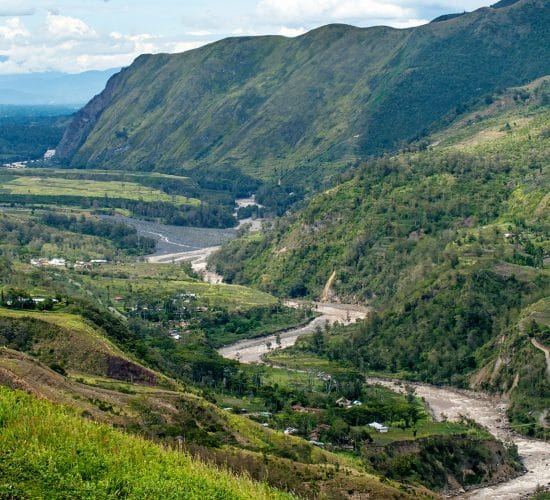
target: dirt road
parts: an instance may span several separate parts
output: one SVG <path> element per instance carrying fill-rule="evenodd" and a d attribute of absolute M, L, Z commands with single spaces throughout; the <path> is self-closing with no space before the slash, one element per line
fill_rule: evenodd
<path fill-rule="evenodd" d="M 147 261 L 151 263 L 155 263 L 159 264 L 186 261 L 190 262 L 194 271 L 202 275 L 204 281 L 215 284 L 224 282 L 222 276 L 206 269 L 208 257 L 220 248 L 219 246 L 213 246 L 191 251 L 160 255 L 148 257 Z"/>
<path fill-rule="evenodd" d="M 472 491 L 461 496 L 461 498 L 480 499 L 496 499 L 507 500 L 525 498 L 527 494 L 531 493 L 539 486 L 550 486 L 550 444 L 539 440 L 530 439 L 513 433 L 508 425 L 505 412 L 507 407 L 506 402 L 481 393 L 459 390 L 447 387 L 437 387 L 426 384 L 409 383 L 415 388 L 418 395 L 424 398 L 433 412 L 436 419 L 440 420 L 445 417 L 451 420 L 458 420 L 463 416 L 469 417 L 485 427 L 495 436 L 505 442 L 513 442 L 517 447 L 520 455 L 527 470 L 526 474 L 501 484 Z M 375 378 L 368 378 L 367 382 L 380 384 L 394 390 L 403 391 L 403 385 L 392 381 Z"/>
<path fill-rule="evenodd" d="M 305 326 L 290 330 L 280 333 L 281 348 L 293 346 L 300 335 L 311 333 L 319 326 L 324 326 L 326 322 L 333 323 L 337 321 L 346 324 L 353 322 L 367 315 L 369 308 L 362 306 L 339 304 L 330 304 L 314 303 L 316 309 L 321 315 L 316 318 Z M 230 359 L 237 359 L 241 362 L 246 363 L 262 362 L 261 356 L 268 351 L 268 343 L 273 347 L 277 347 L 275 334 L 257 339 L 247 339 L 219 349 L 218 352 L 223 356 Z M 296 307 L 301 304 L 296 301 L 287 301 L 286 304 L 292 307 Z"/>

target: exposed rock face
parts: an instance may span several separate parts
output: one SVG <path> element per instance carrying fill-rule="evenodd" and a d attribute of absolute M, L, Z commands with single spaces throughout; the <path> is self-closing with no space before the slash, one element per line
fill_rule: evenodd
<path fill-rule="evenodd" d="M 448 493 L 455 493 L 477 487 L 499 483 L 522 474 L 523 470 L 516 457 L 498 441 L 489 439 L 478 439 L 466 436 L 440 436 L 408 441 L 395 442 L 385 446 L 367 447 L 365 452 L 374 468 L 395 479 L 403 479 L 408 476 L 417 474 L 428 487 Z"/>
<path fill-rule="evenodd" d="M 56 159 L 62 161 L 66 161 L 70 160 L 86 139 L 95 126 L 99 118 L 103 112 L 111 103 L 118 87 L 121 82 L 121 77 L 119 72 L 108 80 L 105 90 L 94 97 L 85 107 L 78 111 L 65 132 L 63 137 L 56 149 Z"/>
<path fill-rule="evenodd" d="M 107 359 L 107 375 L 108 377 L 135 383 L 158 384 L 158 376 L 153 372 L 136 363 L 117 357 L 112 356 Z"/>

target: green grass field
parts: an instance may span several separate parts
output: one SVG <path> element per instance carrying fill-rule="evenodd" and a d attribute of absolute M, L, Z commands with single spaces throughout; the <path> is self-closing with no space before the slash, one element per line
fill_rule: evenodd
<path fill-rule="evenodd" d="M 123 304 L 125 300 L 133 298 L 140 294 L 145 294 L 155 297 L 160 297 L 182 293 L 197 294 L 197 303 L 225 307 L 230 310 L 243 309 L 260 306 L 269 306 L 277 303 L 277 299 L 271 295 L 254 289 L 238 285 L 222 284 L 211 284 L 189 278 L 181 266 L 170 264 L 153 265 L 141 263 L 134 264 L 110 264 L 101 266 L 93 276 L 82 274 L 77 274 L 75 279 L 83 284 L 90 290 L 94 290 L 105 299 L 118 297 L 122 299 L 114 304 L 117 308 Z"/>
<path fill-rule="evenodd" d="M 196 199 L 178 195 L 170 195 L 156 189 L 147 187 L 134 182 L 67 179 L 52 177 L 34 177 L 20 176 L 3 182 L 1 192 L 17 195 L 67 196 L 120 198 L 136 200 L 142 200 L 146 202 L 166 202 L 181 205 L 199 205 L 200 201 Z"/>
<path fill-rule="evenodd" d="M 0 498 L 124 498 L 253 499 L 291 498 L 291 496 L 250 480 L 193 460 L 185 453 L 170 450 L 122 432 L 77 417 L 73 410 L 33 399 L 30 395 L 0 387 Z"/>

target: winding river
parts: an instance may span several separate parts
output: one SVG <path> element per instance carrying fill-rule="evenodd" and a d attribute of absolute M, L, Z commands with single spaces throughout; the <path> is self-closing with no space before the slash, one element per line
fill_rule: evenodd
<path fill-rule="evenodd" d="M 411 383 L 415 388 L 418 395 L 424 399 L 432 410 L 436 419 L 460 420 L 464 415 L 485 427 L 495 436 L 505 442 L 514 443 L 526 469 L 525 474 L 502 483 L 461 494 L 458 498 L 508 500 L 525 498 L 540 486 L 550 487 L 550 443 L 534 439 L 530 439 L 515 433 L 510 429 L 506 417 L 507 401 L 478 392 L 460 390 L 449 387 L 438 387 L 427 384 Z M 360 306 L 337 304 L 317 304 L 317 310 L 322 314 L 305 326 L 281 333 L 281 347 L 292 346 L 300 335 L 311 333 L 317 326 L 338 321 L 347 323 L 363 317 L 368 313 L 368 309 Z M 261 339 L 243 340 L 217 350 L 222 356 L 245 363 L 263 363 L 262 355 L 268 351 L 268 342 L 275 346 L 275 334 Z M 405 390 L 400 382 L 377 378 L 367 378 L 368 383 L 383 385 L 398 392 Z"/>
<path fill-rule="evenodd" d="M 427 384 L 413 383 L 419 396 L 423 397 L 432 410 L 436 419 L 460 420 L 465 415 L 487 428 L 491 433 L 501 440 L 515 444 L 526 469 L 526 473 L 508 481 L 462 494 L 458 498 L 510 500 L 526 498 L 540 486 L 550 487 L 550 443 L 518 435 L 511 430 L 506 419 L 507 402 L 480 392 L 464 391 L 449 387 L 438 387 Z M 279 333 L 282 348 L 294 345 L 299 336 L 313 332 L 317 326 L 336 322 L 349 323 L 365 317 L 370 308 L 356 305 L 315 303 L 316 310 L 321 314 L 307 325 Z M 176 245 L 171 247 L 172 253 L 165 250 L 147 258 L 150 263 L 165 263 L 184 260 L 190 261 L 195 271 L 202 273 L 204 280 L 214 283 L 222 283 L 222 277 L 205 269 L 208 256 L 219 248 L 221 242 L 183 251 L 181 245 L 192 244 L 184 241 L 175 241 Z M 268 345 L 276 345 L 276 334 L 261 338 L 243 340 L 217 350 L 222 356 L 245 363 L 263 363 L 262 355 L 269 350 Z M 397 391 L 404 390 L 399 382 L 376 378 L 368 378 L 367 382 L 380 384 Z M 163 229 L 156 231 L 159 237 L 171 240 L 170 236 Z M 287 305 L 298 307 L 300 303 L 296 301 L 288 301 Z"/>

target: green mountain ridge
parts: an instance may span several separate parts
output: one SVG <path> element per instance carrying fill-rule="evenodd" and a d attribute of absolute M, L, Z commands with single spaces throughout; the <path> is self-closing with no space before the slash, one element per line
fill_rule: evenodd
<path fill-rule="evenodd" d="M 276 221 L 261 234 L 252 234 L 226 244 L 210 261 L 229 282 L 245 283 L 284 296 L 319 298 L 333 271 L 336 278 L 331 290 L 333 300 L 371 302 L 378 311 L 367 322 L 348 328 L 334 328 L 316 341 L 308 341 L 306 349 L 344 364 L 403 377 L 497 391 L 512 398 L 510 414 L 518 429 L 531 435 L 547 436 L 548 383 L 543 352 L 532 341 L 548 346 L 548 300 L 550 284 L 548 265 L 549 247 L 550 79 L 546 77 L 523 88 L 514 88 L 459 119 L 451 127 L 395 156 L 375 159 L 358 168 L 335 187 L 312 197 L 301 211 Z"/>
<path fill-rule="evenodd" d="M 425 133 L 431 127 L 453 116 L 474 99 L 512 85 L 521 85 L 550 72 L 549 34 L 550 8 L 543 0 L 523 0 L 508 6 L 481 9 L 455 18 L 410 29 L 399 30 L 385 27 L 359 28 L 343 25 L 328 25 L 293 39 L 275 36 L 231 38 L 182 54 L 144 55 L 109 80 L 106 89 L 75 116 L 57 149 L 58 160 L 75 168 L 122 168 L 132 170 L 156 170 L 174 173 L 207 166 L 220 170 L 237 167 L 246 173 L 265 180 L 290 179 L 309 186 L 317 185 L 329 174 L 344 169 L 358 159 L 396 147 Z"/>

